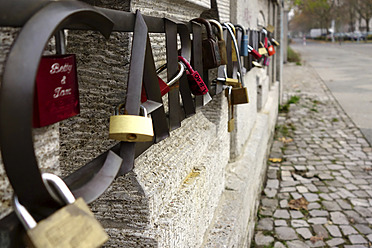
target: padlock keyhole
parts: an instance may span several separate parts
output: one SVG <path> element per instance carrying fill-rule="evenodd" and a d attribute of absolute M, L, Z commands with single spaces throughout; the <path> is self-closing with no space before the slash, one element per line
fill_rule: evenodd
<path fill-rule="evenodd" d="M 131 134 L 127 134 L 127 139 L 130 140 L 136 140 L 137 139 L 137 135 L 132 133 Z"/>

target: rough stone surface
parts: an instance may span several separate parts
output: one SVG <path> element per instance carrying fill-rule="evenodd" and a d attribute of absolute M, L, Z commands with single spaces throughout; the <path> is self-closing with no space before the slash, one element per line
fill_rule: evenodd
<path fill-rule="evenodd" d="M 282 143 L 281 148 L 275 151 L 277 156 L 286 159 L 280 163 L 267 163 L 278 169 L 277 173 L 278 177 L 269 180 L 279 180 L 278 194 L 272 198 L 280 202 L 269 217 L 274 219 L 275 227 L 271 232 L 276 243 L 285 240 L 288 247 L 368 247 L 368 242 L 372 242 L 372 187 L 372 172 L 368 169 L 364 169 L 367 165 L 372 168 L 372 149 L 329 92 L 322 82 L 310 67 L 306 65 L 299 67 L 292 66 L 284 86 L 285 100 L 293 100 L 296 96 L 299 102 L 290 104 L 288 113 L 279 113 L 275 140 Z M 285 134 L 281 131 L 286 128 Z M 298 234 L 295 236 L 293 230 Z"/>
<path fill-rule="evenodd" d="M 275 230 L 275 232 L 280 240 L 293 240 L 298 238 L 295 231 L 292 228 L 288 227 L 276 227 Z"/>

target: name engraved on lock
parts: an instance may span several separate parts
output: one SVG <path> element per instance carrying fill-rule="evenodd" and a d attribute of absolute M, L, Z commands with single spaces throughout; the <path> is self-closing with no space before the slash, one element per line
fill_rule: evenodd
<path fill-rule="evenodd" d="M 38 72 L 36 79 L 34 110 L 34 116 L 33 127 L 39 127 L 46 126 L 79 114 L 80 110 L 76 69 L 75 55 L 65 55 L 43 56 L 40 62 Z"/>
<path fill-rule="evenodd" d="M 53 74 L 63 72 L 67 72 L 68 74 L 71 73 L 73 67 L 72 64 L 69 64 L 67 63 L 62 66 L 61 67 L 59 63 L 54 63 L 51 67 L 50 74 Z"/>

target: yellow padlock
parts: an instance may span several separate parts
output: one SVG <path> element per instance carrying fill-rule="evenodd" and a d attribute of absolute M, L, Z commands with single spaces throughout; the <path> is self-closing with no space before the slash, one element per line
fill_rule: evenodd
<path fill-rule="evenodd" d="M 124 104 L 121 104 L 115 108 L 115 115 L 110 117 L 109 138 L 121 141 L 132 142 L 148 142 L 153 140 L 154 133 L 153 129 L 152 120 L 150 117 L 147 117 L 147 110 L 141 104 L 141 108 L 144 116 L 130 115 L 119 115 L 120 111 L 124 106 Z"/>

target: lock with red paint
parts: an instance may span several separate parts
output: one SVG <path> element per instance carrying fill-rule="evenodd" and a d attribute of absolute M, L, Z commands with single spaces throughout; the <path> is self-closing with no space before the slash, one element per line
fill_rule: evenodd
<path fill-rule="evenodd" d="M 276 52 L 274 47 L 270 42 L 269 45 L 267 49 L 268 51 L 269 56 L 271 56 L 275 54 Z"/>
<path fill-rule="evenodd" d="M 178 60 L 184 64 L 186 66 L 187 70 L 186 72 L 191 92 L 195 95 L 204 95 L 208 93 L 208 89 L 206 85 L 201 77 L 197 71 L 193 70 L 193 69 L 187 60 L 181 56 L 178 56 Z"/>
<path fill-rule="evenodd" d="M 178 61 L 179 66 L 179 70 L 177 74 L 167 83 L 165 83 L 158 75 L 158 83 L 160 88 L 161 96 L 163 96 L 169 92 L 170 91 L 170 87 L 179 81 L 185 70 L 185 68 L 183 64 L 179 62 Z M 143 103 L 147 101 L 147 97 L 145 88 L 143 87 L 142 86 L 141 98 L 141 102 Z M 167 64 L 164 64 L 156 70 L 157 75 L 167 68 Z"/>
<path fill-rule="evenodd" d="M 69 54 L 65 55 L 59 55 L 43 56 L 40 62 L 36 79 L 33 118 L 33 127 L 37 128 L 49 125 L 58 122 L 76 115 L 80 113 L 79 97 L 76 64 L 76 59 L 74 54 Z"/>
<path fill-rule="evenodd" d="M 252 47 L 253 46 L 248 45 L 248 52 L 256 59 L 260 59 L 262 56 L 259 52 Z"/>

